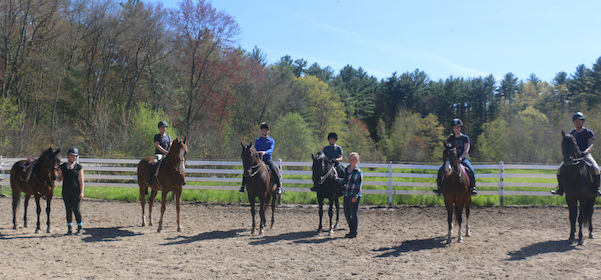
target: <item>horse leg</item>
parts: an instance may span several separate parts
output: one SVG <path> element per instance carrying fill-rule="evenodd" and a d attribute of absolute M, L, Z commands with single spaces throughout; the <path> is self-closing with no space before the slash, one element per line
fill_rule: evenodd
<path fill-rule="evenodd" d="M 252 222 L 251 235 L 254 235 L 255 231 L 256 224 L 255 221 L 255 199 L 253 196 L 252 199 L 250 193 L 249 195 L 249 199 L 251 210 Z"/>
<path fill-rule="evenodd" d="M 319 219 L 319 224 L 318 228 L 316 232 L 318 233 L 321 232 L 322 228 L 323 207 L 323 196 L 320 196 L 320 195 L 318 192 L 317 196 L 319 208 L 318 207 Z"/>
<path fill-rule="evenodd" d="M 168 191 L 166 190 L 162 190 L 161 194 L 162 194 L 161 200 L 162 198 L 161 205 L 161 213 L 159 221 L 159 225 L 157 229 L 157 232 L 160 232 L 162 229 L 162 225 L 163 221 L 164 213 L 166 209 L 166 200 Z"/>
<path fill-rule="evenodd" d="M 577 215 L 577 207 L 576 202 L 571 199 L 566 199 L 568 206 L 569 211 L 570 229 L 569 242 L 573 242 L 575 238 L 575 226 Z"/>
<path fill-rule="evenodd" d="M 36 226 L 35 233 L 39 233 L 40 229 L 40 218 L 41 210 L 40 201 L 40 197 L 36 195 L 34 196 L 36 204 L 37 221 Z"/>
<path fill-rule="evenodd" d="M 151 192 L 148 202 L 149 209 L 148 211 L 149 215 L 148 218 L 148 222 L 149 226 L 151 226 L 153 225 L 152 212 L 153 205 L 158 191 L 154 189 L 152 189 Z"/>
<path fill-rule="evenodd" d="M 471 235 L 469 220 L 470 212 L 470 207 L 468 204 L 465 209 L 466 217 L 466 234 L 464 234 L 468 237 L 472 236 Z"/>
<path fill-rule="evenodd" d="M 461 205 L 456 205 L 455 208 L 457 224 L 458 224 L 458 242 L 461 243 L 463 239 L 462 232 L 462 224 L 463 206 Z"/>
<path fill-rule="evenodd" d="M 140 200 L 142 212 L 142 226 L 143 228 L 146 224 L 145 209 L 145 202 L 146 188 L 144 187 L 140 187 L 139 191 L 140 193 Z"/>
<path fill-rule="evenodd" d="M 181 224 L 180 216 L 181 204 L 181 198 L 182 190 L 180 189 L 174 192 L 176 199 L 176 210 L 177 218 L 176 216 L 177 226 L 177 231 L 180 232 L 181 232 L 183 228 Z"/>
<path fill-rule="evenodd" d="M 447 204 L 446 210 L 447 208 L 447 212 L 448 230 L 448 234 L 446 243 L 449 244 L 451 243 L 453 223 L 453 207 L 448 205 Z"/>
<path fill-rule="evenodd" d="M 333 224 L 333 216 L 334 198 L 332 198 L 336 195 L 330 195 L 329 200 L 329 205 L 328 212 L 330 224 L 328 236 L 333 234 L 334 225 Z"/>
<path fill-rule="evenodd" d="M 52 194 L 46 198 L 46 205 L 47 223 L 47 233 L 51 233 L 51 224 L 50 220 L 51 206 Z"/>
<path fill-rule="evenodd" d="M 13 229 L 17 229 L 16 218 L 17 210 L 19 203 L 20 197 L 20 193 L 13 190 L 12 197 L 12 202 L 13 224 Z"/>
<path fill-rule="evenodd" d="M 24 199 L 24 213 L 23 217 L 24 223 L 24 228 L 26 228 L 28 224 L 27 221 L 27 213 L 29 201 L 31 197 L 31 195 L 25 194 Z"/>
<path fill-rule="evenodd" d="M 593 228 L 592 220 L 592 216 L 594 211 L 594 202 L 595 202 L 594 200 L 590 202 L 589 201 L 588 206 L 587 213 L 589 213 L 588 217 L 589 231 L 589 239 L 594 239 Z"/>
<path fill-rule="evenodd" d="M 265 210 L 266 198 L 263 196 L 261 196 L 260 199 L 260 207 L 259 212 L 260 218 L 259 235 L 262 236 L 264 232 L 264 227 L 266 218 L 265 217 Z"/>
<path fill-rule="evenodd" d="M 275 221 L 274 217 L 276 204 L 277 200 L 278 194 L 274 194 L 276 195 L 272 196 L 271 207 L 271 215 L 272 213 L 270 229 L 273 229 L 273 226 Z"/>
<path fill-rule="evenodd" d="M 334 228 L 337 228 L 339 223 L 339 201 L 338 197 L 335 197 L 334 204 L 335 204 L 336 212 L 336 222 L 334 226 Z"/>

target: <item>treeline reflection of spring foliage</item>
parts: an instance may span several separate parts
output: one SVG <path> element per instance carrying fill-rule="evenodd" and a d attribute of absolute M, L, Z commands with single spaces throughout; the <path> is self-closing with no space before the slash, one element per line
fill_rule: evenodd
<path fill-rule="evenodd" d="M 171 126 L 167 132 L 173 136 L 188 136 L 191 158 L 222 159 L 239 159 L 240 142 L 253 142 L 258 135 L 260 121 L 270 122 L 276 143 L 275 157 L 287 160 L 307 160 L 327 143 L 326 135 L 333 130 L 340 135 L 339 143 L 346 152 L 358 151 L 365 161 L 439 162 L 441 154 L 442 142 L 450 131 L 450 121 L 457 116 L 465 121 L 464 131 L 472 138 L 472 161 L 491 161 L 555 163 L 561 160 L 559 149 L 560 130 L 571 130 L 571 114 L 582 110 L 587 117 L 586 126 L 601 134 L 601 57 L 590 67 L 578 65 L 573 73 L 559 72 L 552 81 L 542 81 L 533 73 L 525 81 L 508 72 L 504 77 L 453 77 L 433 81 L 420 69 L 390 75 L 380 81 L 363 70 L 349 65 L 338 70 L 286 56 L 271 65 L 259 46 L 249 51 L 238 47 L 240 28 L 228 12 L 216 10 L 207 0 L 183 0 L 178 9 L 167 9 L 150 1 L 82 0 L 5 0 L 0 5 L 0 124 L 0 154 L 6 156 L 36 155 L 44 148 L 78 146 L 85 156 L 112 157 L 139 157 L 153 152 L 152 139 L 158 120 L 167 120 Z M 593 155 L 600 157 L 601 149 L 596 148 Z"/>

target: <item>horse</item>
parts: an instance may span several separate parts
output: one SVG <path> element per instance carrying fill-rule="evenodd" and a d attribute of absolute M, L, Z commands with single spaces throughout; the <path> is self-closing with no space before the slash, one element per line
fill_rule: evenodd
<path fill-rule="evenodd" d="M 140 160 L 137 167 L 137 179 L 139 187 L 140 197 L 142 212 L 142 226 L 146 226 L 145 207 L 145 197 L 148 192 L 148 188 L 151 188 L 151 193 L 148 200 L 149 208 L 148 224 L 152 227 L 152 209 L 154 200 L 159 190 L 162 192 L 161 209 L 161 213 L 157 233 L 162 230 L 163 217 L 166 207 L 166 200 L 168 192 L 172 191 L 176 200 L 177 226 L 177 231 L 180 232 L 183 228 L 180 221 L 181 196 L 185 182 L 185 163 L 187 159 L 188 150 L 186 144 L 187 138 L 181 139 L 178 137 L 173 142 L 168 153 L 162 161 L 160 165 L 157 177 L 156 184 L 148 185 L 147 181 L 153 173 L 156 164 L 153 156 L 147 156 Z"/>
<path fill-rule="evenodd" d="M 259 213 L 261 221 L 259 227 L 259 235 L 263 235 L 263 231 L 266 224 L 266 218 L 265 216 L 266 206 L 271 200 L 271 222 L 270 229 L 272 229 L 274 224 L 274 217 L 277 194 L 275 181 L 271 179 L 270 171 L 266 164 L 260 159 L 259 155 L 251 143 L 245 145 L 241 142 L 242 149 L 241 156 L 244 170 L 243 171 L 243 181 L 247 188 L 248 198 L 250 203 L 252 220 L 252 227 L 251 234 L 255 234 L 255 198 L 258 198 L 260 204 Z"/>
<path fill-rule="evenodd" d="M 319 206 L 319 226 L 317 230 L 317 233 L 321 232 L 322 228 L 323 206 L 325 197 L 329 202 L 329 206 L 328 213 L 330 221 L 329 234 L 330 236 L 332 234 L 334 229 L 338 226 L 339 220 L 339 197 L 343 195 L 337 188 L 337 181 L 334 177 L 334 173 L 336 172 L 335 167 L 327 158 L 324 153 L 319 152 L 315 155 L 311 155 L 313 160 L 312 169 L 312 178 L 317 190 L 317 198 Z M 332 224 L 333 210 L 333 203 L 336 208 L 336 223 Z M 338 175 L 342 177 L 342 174 Z"/>
<path fill-rule="evenodd" d="M 46 199 L 47 229 L 47 233 L 51 232 L 50 214 L 51 210 L 51 203 L 53 196 L 55 181 L 58 175 L 58 169 L 61 162 L 59 155 L 60 149 L 54 150 L 49 148 L 43 152 L 38 159 L 29 164 L 33 165 L 26 168 L 32 168 L 29 180 L 25 180 L 26 175 L 25 166 L 28 160 L 21 160 L 14 163 L 11 169 L 10 176 L 10 180 L 12 195 L 13 229 L 17 229 L 16 219 L 17 209 L 19 203 L 21 191 L 25 194 L 24 199 L 24 227 L 27 228 L 27 209 L 30 197 L 33 195 L 36 203 L 37 220 L 35 233 L 40 232 L 40 215 L 41 211 L 40 202 L 40 198 Z"/>
<path fill-rule="evenodd" d="M 578 244 L 582 245 L 584 244 L 582 231 L 583 225 L 589 224 L 589 238 L 594 238 L 593 232 L 592 217 L 596 198 L 596 194 L 594 189 L 592 176 L 594 176 L 594 172 L 586 166 L 574 136 L 570 134 L 566 134 L 562 130 L 562 142 L 563 166 L 561 170 L 562 179 L 557 182 L 564 187 L 565 193 L 565 199 L 568 205 L 570 225 L 570 232 L 569 241 L 574 243 L 576 218 L 578 218 L 579 227 Z"/>
<path fill-rule="evenodd" d="M 443 165 L 441 168 L 442 173 L 438 178 L 443 196 L 447 213 L 448 229 L 447 244 L 451 243 L 453 223 L 453 212 L 455 211 L 457 223 L 459 227 L 458 234 L 458 243 L 463 241 L 461 225 L 462 225 L 462 212 L 465 207 L 466 219 L 466 236 L 471 236 L 469 220 L 471 201 L 471 195 L 469 191 L 469 178 L 466 172 L 466 168 L 458 161 L 456 147 L 451 143 L 443 142 L 444 146 L 443 159 Z"/>

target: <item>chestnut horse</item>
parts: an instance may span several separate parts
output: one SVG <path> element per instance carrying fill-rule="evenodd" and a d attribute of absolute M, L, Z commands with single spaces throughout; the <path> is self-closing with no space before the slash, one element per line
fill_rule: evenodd
<path fill-rule="evenodd" d="M 334 176 L 335 168 L 334 164 L 332 164 L 322 152 L 318 152 L 315 156 L 311 155 L 313 160 L 312 169 L 312 179 L 317 190 L 317 198 L 319 206 L 319 226 L 317 230 L 318 234 L 322 229 L 322 223 L 324 199 L 327 198 L 329 203 L 329 207 L 328 212 L 330 224 L 329 229 L 329 236 L 333 233 L 334 228 L 336 228 L 339 222 L 339 202 L 338 197 L 342 196 L 342 192 L 339 192 L 337 188 L 337 181 Z M 333 212 L 333 205 L 336 209 L 336 223 L 332 224 Z M 343 174 L 338 174 L 339 177 L 343 177 Z"/>
<path fill-rule="evenodd" d="M 587 168 L 576 141 L 575 137 L 562 131 L 562 143 L 563 165 L 561 170 L 562 180 L 557 183 L 562 184 L 565 191 L 565 198 L 568 205 L 570 225 L 570 232 L 569 241 L 573 242 L 575 238 L 575 229 L 576 219 L 578 219 L 579 227 L 579 239 L 578 244 L 583 246 L 583 235 L 582 231 L 583 225 L 589 224 L 589 238 L 593 238 L 593 232 L 592 217 L 596 198 L 596 194 L 594 190 L 592 177 L 594 174 L 591 169 Z M 579 203 L 580 209 L 577 208 Z"/>
<path fill-rule="evenodd" d="M 243 175 L 244 177 L 243 181 L 246 186 L 251 209 L 252 223 L 252 227 L 251 234 L 254 234 L 256 225 L 255 222 L 255 198 L 259 198 L 260 206 L 259 212 L 260 218 L 259 235 L 263 235 L 263 230 L 266 224 L 266 216 L 265 218 L 266 205 L 271 201 L 271 224 L 270 229 L 273 228 L 275 208 L 277 197 L 276 186 L 274 180 L 271 180 L 270 172 L 267 166 L 259 157 L 259 155 L 251 143 L 245 146 L 242 142 L 241 144 L 242 148 L 241 156 L 243 164 Z"/>
<path fill-rule="evenodd" d="M 442 193 L 444 197 L 445 206 L 447 211 L 448 231 L 447 244 L 451 243 L 453 223 L 453 212 L 455 211 L 457 223 L 459 228 L 458 233 L 458 243 L 463 241 L 461 225 L 462 225 L 462 214 L 464 207 L 466 214 L 466 236 L 471 236 L 469 220 L 471 201 L 471 195 L 469 191 L 469 178 L 467 175 L 466 168 L 458 161 L 456 147 L 451 143 L 444 143 L 443 161 L 442 174 L 438 179 L 440 183 Z"/>
<path fill-rule="evenodd" d="M 32 168 L 31 174 L 28 181 L 22 180 L 26 175 L 24 171 L 24 167 L 27 161 L 25 160 L 16 161 L 11 169 L 10 178 L 12 193 L 13 229 L 17 229 L 16 218 L 17 208 L 19 203 L 21 191 L 25 194 L 24 199 L 24 227 L 27 227 L 27 210 L 29 199 L 33 194 L 36 204 L 37 220 L 35 234 L 40 231 L 40 212 L 41 214 L 40 199 L 43 197 L 46 201 L 47 227 L 47 233 L 51 232 L 50 220 L 51 202 L 53 197 L 54 185 L 58 170 L 61 161 L 59 156 L 60 148 L 53 152 L 52 148 L 48 148 L 47 150 L 43 151 L 39 158 L 31 163 L 33 165 L 28 168 Z"/>
<path fill-rule="evenodd" d="M 139 186 L 142 214 L 142 226 L 146 226 L 145 207 L 145 196 L 150 186 L 151 192 L 148 202 L 149 206 L 149 225 L 152 225 L 152 209 L 154 200 L 159 190 L 162 192 L 161 209 L 161 213 L 157 232 L 161 232 L 162 228 L 163 217 L 166 207 L 166 198 L 169 191 L 173 192 L 176 201 L 177 223 L 177 232 L 182 230 L 180 219 L 181 196 L 185 182 L 185 163 L 188 151 L 186 144 L 186 137 L 182 141 L 179 137 L 174 140 L 166 157 L 162 160 L 157 177 L 157 183 L 149 186 L 147 181 L 152 175 L 154 171 L 154 156 L 148 156 L 141 159 L 137 167 L 137 179 Z"/>

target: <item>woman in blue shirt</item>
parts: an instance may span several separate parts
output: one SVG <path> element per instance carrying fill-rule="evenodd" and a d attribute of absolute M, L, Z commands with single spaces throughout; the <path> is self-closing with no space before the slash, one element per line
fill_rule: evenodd
<path fill-rule="evenodd" d="M 282 190 L 281 189 L 280 174 L 278 166 L 275 163 L 272 158 L 272 153 L 274 149 L 275 145 L 275 141 L 268 134 L 270 129 L 268 124 L 265 122 L 260 123 L 261 136 L 256 139 L 255 144 L 255 148 L 263 162 L 269 166 L 271 173 L 272 177 L 275 181 L 277 188 L 277 192 L 281 194 Z M 244 192 L 244 177 L 243 179 L 243 183 L 240 189 L 240 192 Z"/>
<path fill-rule="evenodd" d="M 362 195 L 361 193 L 363 174 L 357 165 L 359 163 L 360 157 L 358 153 L 354 152 L 349 154 L 349 165 L 346 170 L 346 174 L 344 180 L 344 197 L 343 206 L 346 219 L 349 226 L 350 232 L 344 236 L 346 238 L 354 238 L 357 236 L 358 222 L 358 214 L 359 206 Z"/>

